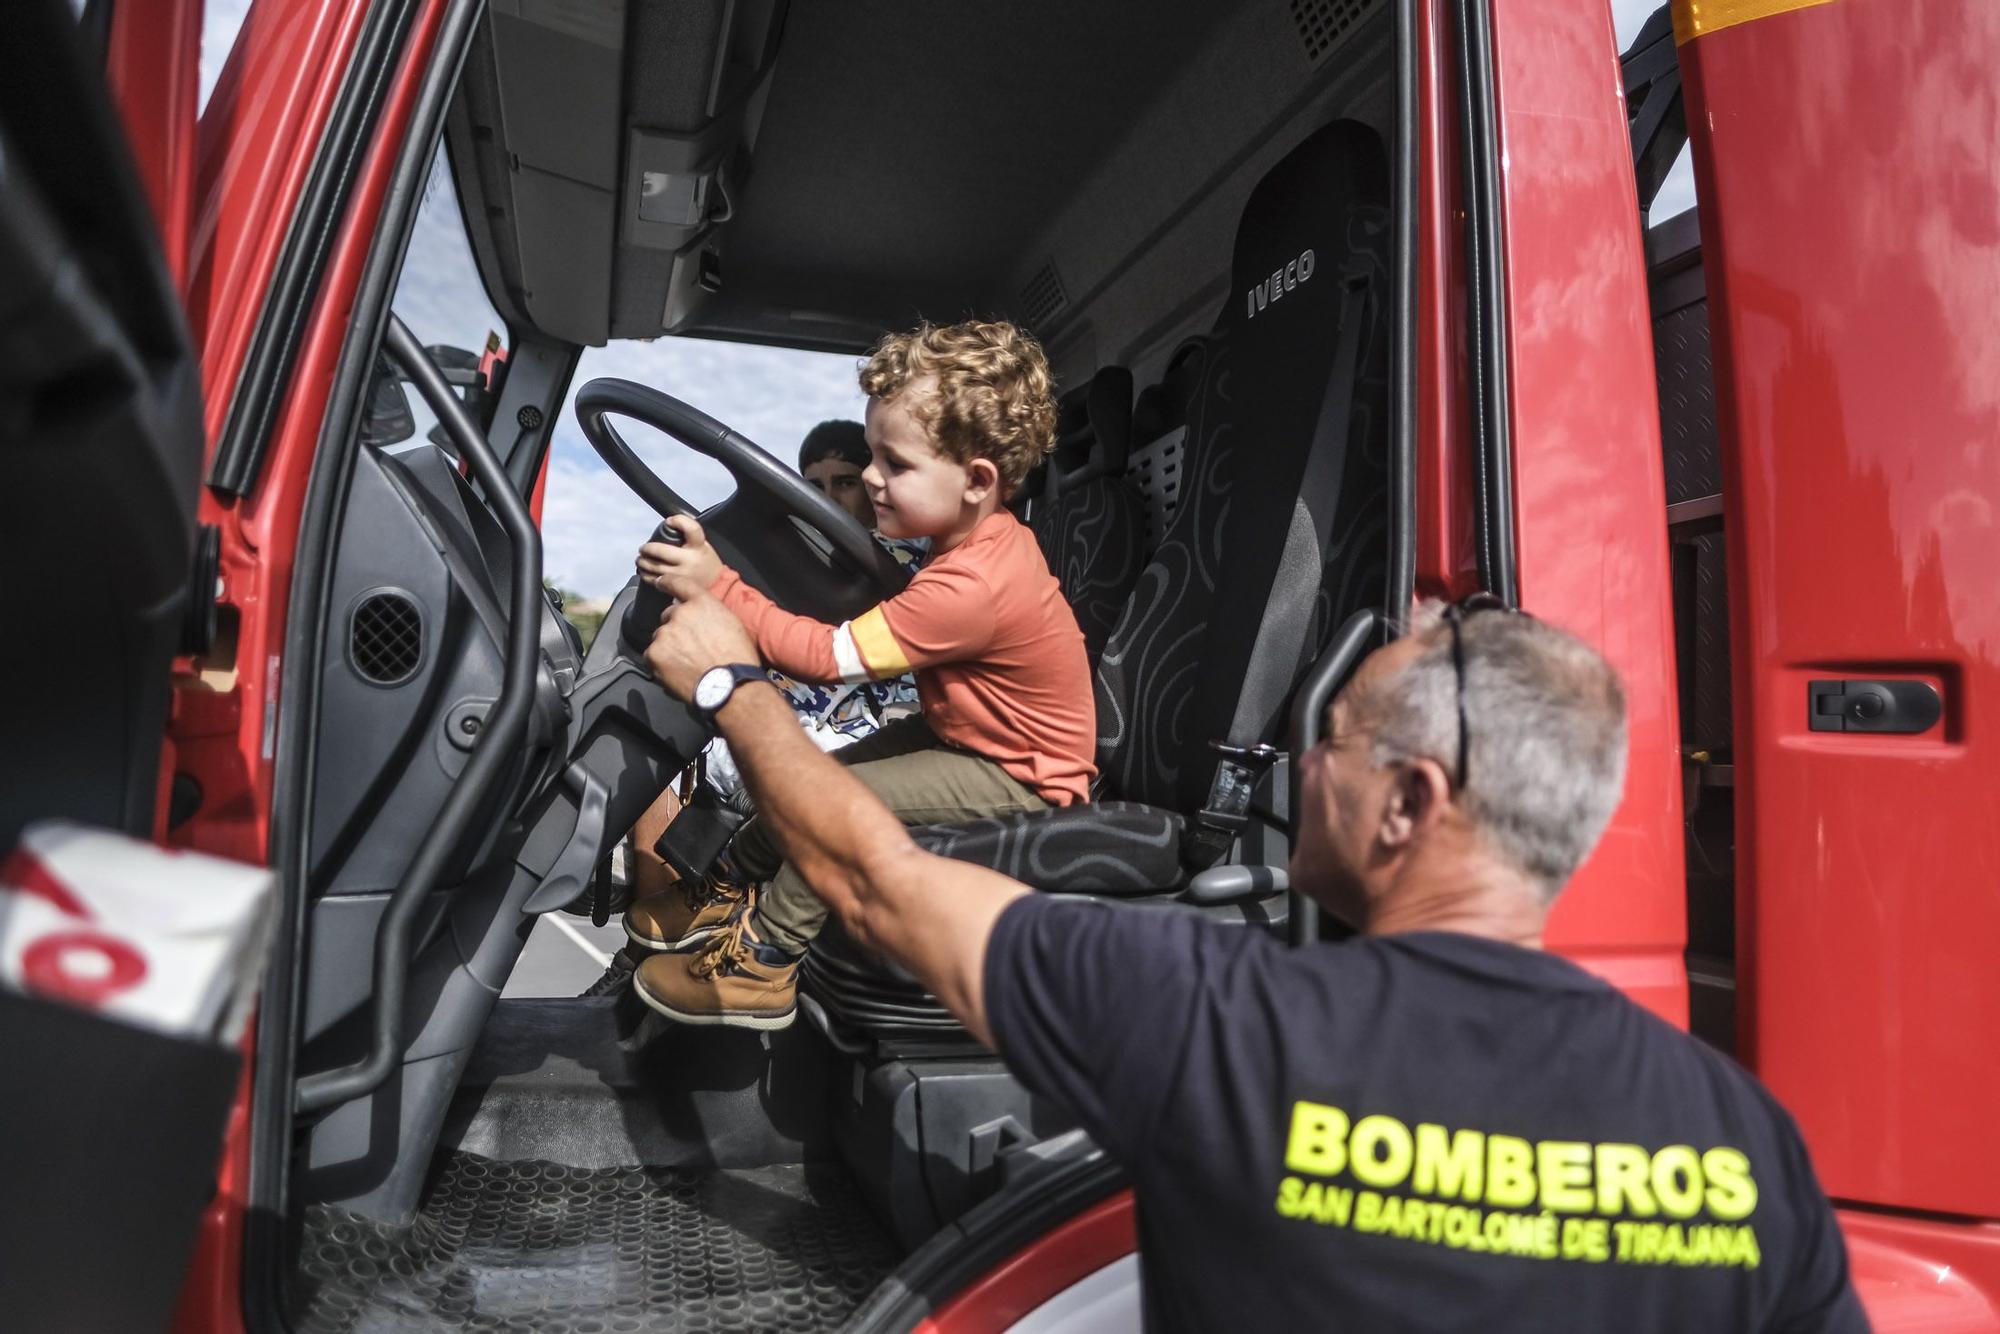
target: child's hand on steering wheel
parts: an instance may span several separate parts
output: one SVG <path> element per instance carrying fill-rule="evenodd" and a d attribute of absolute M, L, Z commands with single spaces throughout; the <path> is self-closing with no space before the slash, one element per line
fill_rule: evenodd
<path fill-rule="evenodd" d="M 677 516 L 667 520 L 668 525 L 678 531 L 683 540 L 681 546 L 657 541 L 646 543 L 639 551 L 635 565 L 642 580 L 666 591 L 668 578 L 689 581 L 704 589 L 709 588 L 722 571 L 722 561 L 708 542 L 700 523 L 690 516 Z"/>

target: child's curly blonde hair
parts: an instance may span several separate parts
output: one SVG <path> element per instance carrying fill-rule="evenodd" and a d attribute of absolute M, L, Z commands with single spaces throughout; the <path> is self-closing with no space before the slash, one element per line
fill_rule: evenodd
<path fill-rule="evenodd" d="M 1045 354 L 1036 339 L 1009 322 L 971 320 L 943 327 L 924 322 L 914 330 L 883 337 L 859 372 L 860 387 L 872 399 L 890 402 L 916 381 L 935 376 L 936 392 L 909 405 L 943 454 L 961 465 L 983 457 L 997 465 L 1004 494 L 1011 493 L 1052 448 L 1057 414 L 1052 379 Z"/>

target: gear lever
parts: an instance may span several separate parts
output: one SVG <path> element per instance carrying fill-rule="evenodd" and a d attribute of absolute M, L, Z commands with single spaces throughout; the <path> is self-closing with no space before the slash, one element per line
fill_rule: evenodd
<path fill-rule="evenodd" d="M 660 623 L 660 619 L 672 600 L 669 594 L 647 581 L 641 580 L 621 625 L 621 636 L 626 647 L 636 656 L 642 657 Z M 649 540 L 677 546 L 685 545 L 681 533 L 663 521 L 656 529 Z"/>

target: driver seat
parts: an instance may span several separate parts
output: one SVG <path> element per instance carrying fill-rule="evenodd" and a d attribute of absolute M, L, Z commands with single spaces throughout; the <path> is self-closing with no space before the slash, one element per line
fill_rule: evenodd
<path fill-rule="evenodd" d="M 1060 400 L 1054 453 L 1042 470 L 1046 478 L 1029 523 L 1084 635 L 1088 660 L 1094 671 L 1144 562 L 1144 505 L 1125 475 L 1133 415 L 1132 374 L 1123 367 L 1107 366 Z"/>
<path fill-rule="evenodd" d="M 990 867 L 1045 892 L 1154 899 L 1172 897 L 1216 850 L 1199 837 L 1219 761 L 1210 741 L 1277 742 L 1292 688 L 1346 616 L 1381 602 L 1386 581 L 1390 225 L 1387 164 L 1378 135 L 1357 123 L 1340 120 L 1313 133 L 1272 167 L 1251 193 L 1237 230 L 1231 293 L 1206 344 L 1187 424 L 1181 503 L 1123 606 L 1096 669 L 1098 759 L 1109 801 L 916 829 L 911 837 L 931 851 Z M 957 1023 L 905 973 L 856 945 L 835 920 L 807 956 L 802 976 L 807 1013 L 818 1009 L 835 1041 L 955 1032 Z"/>

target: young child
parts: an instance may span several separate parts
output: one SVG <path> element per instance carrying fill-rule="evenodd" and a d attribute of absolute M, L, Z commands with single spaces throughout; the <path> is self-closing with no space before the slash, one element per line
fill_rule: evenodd
<path fill-rule="evenodd" d="M 882 680 L 914 670 L 922 711 L 836 753 L 908 825 L 1017 813 L 1085 801 L 1094 771 L 1094 701 L 1081 632 L 1031 532 L 1003 507 L 1007 497 L 1052 445 L 1055 413 L 1049 369 L 1038 343 L 1008 323 L 974 321 L 885 337 L 861 370 L 871 462 L 862 477 L 883 536 L 930 539 L 932 556 L 901 593 L 837 627 L 784 612 L 723 565 L 693 520 L 678 520 L 686 545 L 649 544 L 640 552 L 639 573 L 656 582 L 672 571 L 706 584 L 744 621 L 767 665 L 807 681 Z M 633 986 L 651 1008 L 684 1022 L 776 1029 L 794 1021 L 797 965 L 826 920 L 826 909 L 754 818 L 738 834 L 729 855 L 743 876 L 768 881 L 744 909 L 743 895 L 691 889 L 663 950 L 638 967 Z"/>
<path fill-rule="evenodd" d="M 671 784 L 634 824 L 628 869 L 632 897 L 621 918 L 627 941 L 583 996 L 617 995 L 630 988 L 633 971 L 652 951 L 667 947 L 692 948 L 723 927 L 740 896 L 726 886 L 727 875 L 705 884 L 685 885 L 654 849 L 682 808 L 682 794 Z M 769 668 L 765 675 L 787 698 L 810 738 L 823 750 L 839 750 L 920 709 L 915 680 L 909 673 L 889 679 L 827 684 L 802 681 Z M 872 532 L 877 520 L 861 479 L 871 459 L 862 422 L 830 419 L 809 430 L 801 444 L 797 460 L 801 475 Z M 729 747 L 717 736 L 703 750 L 700 781 L 716 796 L 748 805 Z M 928 540 L 891 538 L 876 531 L 876 539 L 902 567 L 914 573 L 929 556 Z"/>

